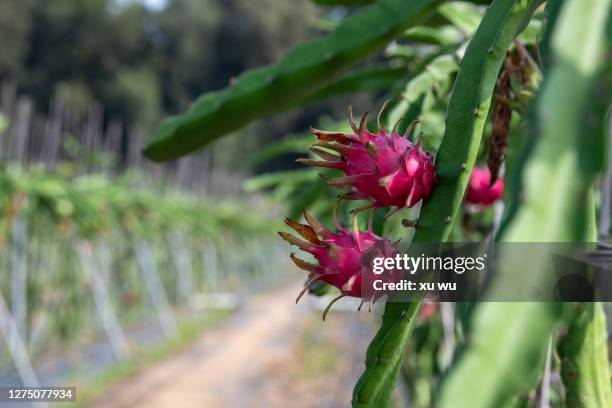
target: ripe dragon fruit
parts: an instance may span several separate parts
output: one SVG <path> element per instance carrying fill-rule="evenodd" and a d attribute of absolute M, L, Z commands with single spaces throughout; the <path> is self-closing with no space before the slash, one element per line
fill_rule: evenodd
<path fill-rule="evenodd" d="M 482 167 L 474 167 L 470 176 L 465 201 L 471 204 L 474 204 L 482 206 L 487 206 L 500 199 L 503 193 L 504 183 L 503 178 L 500 177 L 490 186 L 491 174 L 488 168 Z"/>
<path fill-rule="evenodd" d="M 285 232 L 279 232 L 280 236 L 289 243 L 297 246 L 302 250 L 311 254 L 318 261 L 318 265 L 310 263 L 299 258 L 292 253 L 291 258 L 298 267 L 309 272 L 309 278 L 304 288 L 297 298 L 296 303 L 304 295 L 310 283 L 319 280 L 323 281 L 339 289 L 341 294 L 328 305 L 323 314 L 323 321 L 332 304 L 339 299 L 346 296 L 362 298 L 362 280 L 366 274 L 372 274 L 372 260 L 376 257 L 392 257 L 397 253 L 397 249 L 391 241 L 381 238 L 372 232 L 371 223 L 367 231 L 360 231 L 354 220 L 352 230 L 343 227 L 338 224 L 334 216 L 337 232 L 333 232 L 325 228 L 313 215 L 304 210 L 304 217 L 307 223 L 302 224 L 289 219 L 284 219 L 287 224 L 306 240 L 303 240 Z M 387 279 L 394 271 L 387 271 L 387 276 L 378 274 L 378 278 Z M 378 299 L 363 299 L 362 304 L 367 300 L 373 303 Z"/>
<path fill-rule="evenodd" d="M 380 127 L 380 117 L 385 105 L 378 116 L 378 133 L 371 133 L 366 126 L 367 112 L 363 115 L 359 127 L 355 124 L 349 105 L 349 121 L 354 133 L 330 132 L 310 128 L 311 132 L 320 140 L 310 149 L 323 160 L 298 159 L 301 164 L 338 169 L 345 173 L 345 176 L 328 180 L 329 184 L 347 191 L 342 197 L 346 199 L 362 199 L 373 200 L 369 207 L 385 207 L 394 206 L 400 208 L 413 206 L 421 200 L 428 197 L 436 181 L 432 154 L 422 150 L 419 143 L 412 143 L 407 137 L 414 127 L 416 121 L 411 124 L 403 137 L 396 130 L 397 124 L 390 133 Z"/>

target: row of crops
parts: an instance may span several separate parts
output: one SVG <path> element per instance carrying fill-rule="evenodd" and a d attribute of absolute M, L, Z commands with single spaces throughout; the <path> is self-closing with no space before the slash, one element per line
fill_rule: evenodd
<path fill-rule="evenodd" d="M 139 178 L 133 174 L 114 179 L 99 175 L 72 177 L 66 172 L 50 173 L 41 169 L 24 170 L 9 166 L 0 170 L 0 307 L 2 337 L 9 341 L 1 342 L 0 368 L 18 364 L 20 347 L 35 362 L 53 350 L 102 336 L 109 341 L 116 356 L 120 358 L 129 352 L 123 331 L 131 324 L 149 318 L 159 324 L 159 328 L 168 338 L 177 335 L 176 312 L 188 310 L 198 295 L 240 290 L 246 286 L 265 283 L 271 273 L 264 260 L 278 245 L 267 238 L 273 225 L 254 210 L 234 201 L 212 202 L 176 193 L 163 193 L 137 185 Z"/>

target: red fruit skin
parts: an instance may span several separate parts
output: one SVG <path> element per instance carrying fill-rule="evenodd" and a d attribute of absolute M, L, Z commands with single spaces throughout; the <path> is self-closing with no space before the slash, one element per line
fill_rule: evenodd
<path fill-rule="evenodd" d="M 431 318 L 436 312 L 438 307 L 438 301 L 428 300 L 427 299 L 423 301 L 419 310 L 418 316 L 420 321 L 425 321 Z"/>
<path fill-rule="evenodd" d="M 339 289 L 343 295 L 353 297 L 362 298 L 362 279 L 368 279 L 373 280 L 374 276 L 372 264 L 374 257 L 394 257 L 398 252 L 395 244 L 374 234 L 371 230 L 361 231 L 355 226 L 350 230 L 336 224 L 337 231 L 333 232 L 325 228 L 310 213 L 304 212 L 307 224 L 301 224 L 286 218 L 286 224 L 295 230 L 304 240 L 283 232 L 279 232 L 280 236 L 289 243 L 297 246 L 305 252 L 309 253 L 318 261 L 318 265 L 306 262 L 292 254 L 291 258 L 298 267 L 309 272 L 310 279 L 306 286 L 313 281 L 321 280 Z"/>
<path fill-rule="evenodd" d="M 419 143 L 413 143 L 393 130 L 389 133 L 382 129 L 372 134 L 365 126 L 365 114 L 358 128 L 351 119 L 351 123 L 354 133 L 327 132 L 314 129 L 310 129 L 319 140 L 312 150 L 324 160 L 311 160 L 303 159 L 297 160 L 304 164 L 341 170 L 347 176 L 329 180 L 329 184 L 345 190 L 347 199 L 364 199 L 373 201 L 371 207 L 412 207 L 420 201 L 427 199 L 436 183 L 433 155 L 422 150 Z"/>
<path fill-rule="evenodd" d="M 471 204 L 484 206 L 488 206 L 503 196 L 504 182 L 503 177 L 499 177 L 490 187 L 491 174 L 488 168 L 482 167 L 475 167 L 470 175 L 465 201 Z"/>

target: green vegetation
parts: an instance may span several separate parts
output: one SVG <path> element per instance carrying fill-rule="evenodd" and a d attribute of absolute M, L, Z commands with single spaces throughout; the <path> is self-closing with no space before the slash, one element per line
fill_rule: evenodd
<path fill-rule="evenodd" d="M 184 307 L 190 294 L 197 291 L 214 292 L 232 285 L 224 271 L 240 269 L 238 276 L 242 282 L 265 279 L 266 271 L 258 254 L 268 251 L 273 244 L 267 239 L 275 224 L 244 209 L 245 205 L 230 200 L 205 202 L 192 196 L 177 193 L 161 195 L 153 189 L 135 186 L 132 174 L 113 180 L 102 175 L 72 176 L 33 169 L 28 172 L 11 167 L 0 173 L 0 251 L 7 256 L 0 257 L 0 289 L 11 299 L 15 296 L 23 296 L 27 313 L 22 322 L 25 337 L 30 339 L 30 353 L 35 357 L 99 334 L 97 319 L 99 306 L 92 299 L 90 281 L 85 272 L 84 256 L 99 266 L 92 272 L 101 274 L 107 287 L 110 304 L 124 324 L 151 315 L 157 306 L 145 279 L 146 272 L 138 261 L 137 246 L 144 244 L 151 250 L 153 270 L 147 272 L 157 275 L 171 307 Z M 27 242 L 21 257 L 27 279 L 20 294 L 15 294 L 12 285 L 17 270 L 13 258 L 20 247 L 19 240 Z M 240 264 L 229 252 L 218 251 L 224 245 L 229 245 L 249 258 Z M 26 228 L 21 232 L 15 229 L 17 220 Z"/>

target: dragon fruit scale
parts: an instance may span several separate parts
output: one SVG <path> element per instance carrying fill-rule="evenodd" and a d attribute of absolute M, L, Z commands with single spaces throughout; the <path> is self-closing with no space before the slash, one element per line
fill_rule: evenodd
<path fill-rule="evenodd" d="M 373 274 L 372 261 L 375 257 L 393 257 L 398 252 L 395 244 L 374 234 L 369 226 L 367 231 L 360 231 L 354 220 L 352 229 L 348 229 L 341 226 L 336 222 L 336 233 L 325 228 L 311 213 L 304 211 L 305 225 L 289 219 L 285 219 L 286 224 L 298 233 L 303 239 L 284 232 L 279 232 L 280 236 L 289 243 L 312 255 L 319 263 L 314 264 L 299 258 L 292 253 L 291 258 L 298 267 L 309 272 L 309 278 L 296 301 L 300 299 L 306 291 L 310 283 L 318 280 L 323 281 L 339 289 L 341 293 L 326 309 L 323 315 L 324 320 L 330 306 L 338 299 L 346 296 L 362 298 L 362 289 L 361 284 L 365 274 Z M 363 299 L 364 302 L 368 300 L 374 302 L 378 299 Z M 389 276 L 394 271 L 388 271 Z"/>
<path fill-rule="evenodd" d="M 373 201 L 369 207 L 411 207 L 423 199 L 427 199 L 436 182 L 433 155 L 422 150 L 419 143 L 412 143 L 407 137 L 414 127 L 415 120 L 402 137 L 396 130 L 397 124 L 390 133 L 380 127 L 380 118 L 384 105 L 378 116 L 378 131 L 372 134 L 366 127 L 367 112 L 363 115 L 359 126 L 356 125 L 349 105 L 349 122 L 354 133 L 330 132 L 310 128 L 311 132 L 319 139 L 310 150 L 323 160 L 297 159 L 302 164 L 342 170 L 345 176 L 328 180 L 329 184 L 346 191 L 344 199 L 364 199 Z"/>

